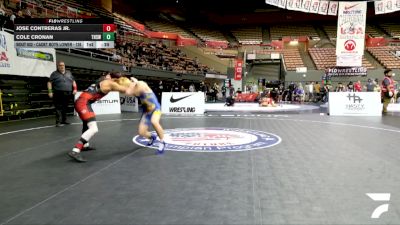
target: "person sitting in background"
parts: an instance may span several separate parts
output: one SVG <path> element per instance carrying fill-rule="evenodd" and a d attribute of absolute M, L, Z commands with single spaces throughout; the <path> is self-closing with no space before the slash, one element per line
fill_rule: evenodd
<path fill-rule="evenodd" d="M 379 79 L 377 78 L 373 81 L 374 85 L 375 83 L 374 92 L 381 92 L 381 88 L 379 84 Z"/>
<path fill-rule="evenodd" d="M 355 81 L 354 87 L 354 91 L 357 92 L 361 92 L 362 91 L 362 87 L 361 82 L 359 79 L 356 83 Z"/>
<path fill-rule="evenodd" d="M 340 82 L 339 82 L 337 87 L 335 88 L 334 92 L 345 92 L 346 90 L 345 86 Z"/>
<path fill-rule="evenodd" d="M 375 86 L 376 86 L 372 80 L 372 79 L 369 78 L 366 85 L 365 84 L 364 89 L 368 92 L 374 92 Z"/>
<path fill-rule="evenodd" d="M 351 81 L 350 81 L 347 86 L 347 91 L 350 92 L 354 92 L 355 91 L 353 82 Z"/>

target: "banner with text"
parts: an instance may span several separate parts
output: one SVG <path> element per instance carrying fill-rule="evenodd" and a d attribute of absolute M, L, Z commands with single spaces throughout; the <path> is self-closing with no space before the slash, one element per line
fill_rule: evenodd
<path fill-rule="evenodd" d="M 237 80 L 241 80 L 242 78 L 242 74 L 243 60 L 241 59 L 236 59 L 234 71 L 234 79 Z"/>
<path fill-rule="evenodd" d="M 138 107 L 138 100 L 136 97 L 132 96 L 127 96 L 123 94 L 120 94 L 120 97 L 121 111 L 128 112 L 139 112 Z"/>
<path fill-rule="evenodd" d="M 376 0 L 378 1 L 374 1 L 375 10 L 375 14 L 378 14 L 391 13 L 396 11 L 400 11 L 400 0 Z"/>
<path fill-rule="evenodd" d="M 334 68 L 329 68 L 326 74 L 328 76 L 333 77 L 337 77 L 354 76 L 367 76 L 367 68 L 363 67 L 338 67 Z"/>
<path fill-rule="evenodd" d="M 205 110 L 205 99 L 204 92 L 162 92 L 162 103 L 161 105 L 162 113 L 173 114 L 204 114 Z"/>
<path fill-rule="evenodd" d="M 0 74 L 31 76 L 49 77 L 52 72 L 56 70 L 56 58 L 55 49 L 42 48 L 38 49 L 14 48 L 14 39 L 13 35 L 6 32 L 0 31 Z"/>
<path fill-rule="evenodd" d="M 336 55 L 338 55 L 337 66 L 361 66 L 362 57 L 359 57 L 364 54 L 364 50 L 366 29 L 366 24 L 367 2 L 339 2 L 338 24 L 337 33 Z M 343 64 L 340 56 L 355 57 L 349 61 L 354 62 L 354 65 L 349 65 L 349 63 Z"/>
<path fill-rule="evenodd" d="M 381 97 L 380 92 L 329 92 L 329 115 L 332 116 L 382 116 L 382 110 Z"/>
<path fill-rule="evenodd" d="M 110 92 L 105 96 L 101 99 L 92 104 L 91 106 L 93 110 L 96 115 L 109 114 L 120 114 L 121 112 L 121 108 L 120 101 L 119 92 Z M 77 92 L 75 95 L 75 100 L 79 97 L 82 92 Z"/>

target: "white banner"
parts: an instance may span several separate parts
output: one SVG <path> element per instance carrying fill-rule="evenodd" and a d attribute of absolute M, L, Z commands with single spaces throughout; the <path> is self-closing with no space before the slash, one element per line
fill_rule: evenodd
<path fill-rule="evenodd" d="M 286 2 L 288 1 L 284 0 L 280 0 L 279 3 L 278 7 L 282 8 L 286 8 Z"/>
<path fill-rule="evenodd" d="M 311 6 L 309 11 L 312 13 L 318 13 L 320 2 L 319 0 L 312 0 Z"/>
<path fill-rule="evenodd" d="M 394 12 L 397 10 L 396 4 L 396 0 L 387 0 L 383 1 L 385 2 L 385 13 L 389 13 Z"/>
<path fill-rule="evenodd" d="M 136 97 L 132 96 L 127 96 L 123 94 L 120 94 L 120 97 L 121 111 L 126 112 L 139 112 L 138 105 L 138 100 Z"/>
<path fill-rule="evenodd" d="M 382 111 L 381 96 L 380 92 L 329 92 L 329 115 L 334 116 L 382 116 Z"/>
<path fill-rule="evenodd" d="M 311 2 L 313 1 L 310 0 L 303 0 L 302 5 L 302 11 L 305 12 L 309 12 L 311 6 Z"/>
<path fill-rule="evenodd" d="M 279 4 L 279 0 L 272 0 L 271 4 L 275 6 L 278 6 Z"/>
<path fill-rule="evenodd" d="M 375 10 L 375 14 L 384 14 L 385 12 L 384 5 L 384 1 L 382 0 L 380 1 L 375 1 L 374 4 Z"/>
<path fill-rule="evenodd" d="M 381 14 L 394 12 L 400 10 L 400 0 L 380 0 L 374 2 L 375 12 L 375 14 Z"/>
<path fill-rule="evenodd" d="M 56 70 L 56 58 L 55 49 L 51 49 L 45 48 L 36 49 L 14 48 L 14 39 L 13 35 L 6 32 L 0 31 L 0 74 L 31 76 L 49 77 L 52 72 Z"/>
<path fill-rule="evenodd" d="M 294 8 L 294 0 L 287 0 L 287 3 L 286 8 L 289 10 L 293 10 Z"/>
<path fill-rule="evenodd" d="M 361 55 L 338 55 L 337 58 L 336 62 L 336 66 L 343 67 L 361 67 L 362 65 L 362 60 L 363 56 Z"/>
<path fill-rule="evenodd" d="M 318 14 L 326 15 L 328 11 L 329 7 L 329 1 L 327 0 L 321 0 L 319 4 Z"/>
<path fill-rule="evenodd" d="M 120 101 L 119 92 L 110 92 L 105 96 L 101 99 L 92 104 L 91 106 L 93 110 L 96 115 L 111 114 L 120 114 L 121 112 L 121 108 Z M 75 95 L 75 100 L 79 97 L 82 92 L 77 92 Z"/>
<path fill-rule="evenodd" d="M 339 7 L 338 25 L 337 32 L 337 41 L 336 48 L 337 62 L 337 66 L 343 65 L 343 59 L 347 57 L 350 61 L 346 63 L 346 66 L 360 66 L 362 62 L 362 56 L 364 52 L 366 22 L 367 2 L 340 2 Z M 350 64 L 354 62 L 354 65 Z"/>
<path fill-rule="evenodd" d="M 205 99 L 204 92 L 162 92 L 162 103 L 161 105 L 162 113 L 171 114 L 204 114 L 205 110 Z"/>
<path fill-rule="evenodd" d="M 299 11 L 303 11 L 302 8 L 302 0 L 294 0 L 293 10 Z"/>
<path fill-rule="evenodd" d="M 338 7 L 338 2 L 336 1 L 331 1 L 330 0 L 329 5 L 328 15 L 331 15 L 335 16 L 337 15 Z"/>

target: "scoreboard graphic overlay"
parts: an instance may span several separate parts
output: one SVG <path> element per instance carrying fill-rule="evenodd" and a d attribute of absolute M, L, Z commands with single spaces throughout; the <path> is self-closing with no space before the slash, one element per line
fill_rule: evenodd
<path fill-rule="evenodd" d="M 112 20 L 100 19 L 101 18 L 79 19 L 73 19 L 69 18 L 63 19 L 58 18 L 52 19 L 42 19 L 37 18 L 33 19 L 16 19 L 15 21 L 14 40 L 16 48 L 115 48 L 115 32 L 116 26 Z"/>

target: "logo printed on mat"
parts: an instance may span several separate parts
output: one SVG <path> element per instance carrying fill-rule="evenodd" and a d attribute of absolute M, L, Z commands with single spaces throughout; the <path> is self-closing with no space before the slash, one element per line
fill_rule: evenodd
<path fill-rule="evenodd" d="M 281 138 L 276 135 L 262 131 L 232 128 L 215 128 L 212 127 L 208 128 L 188 128 L 165 130 L 164 139 L 166 143 L 166 150 L 175 151 L 213 152 L 221 152 L 244 151 L 267 148 L 278 144 L 281 142 Z M 138 135 L 133 138 L 133 142 L 139 145 L 147 147 L 148 139 L 142 137 Z M 158 140 L 150 147 L 157 148 L 159 141 Z"/>

